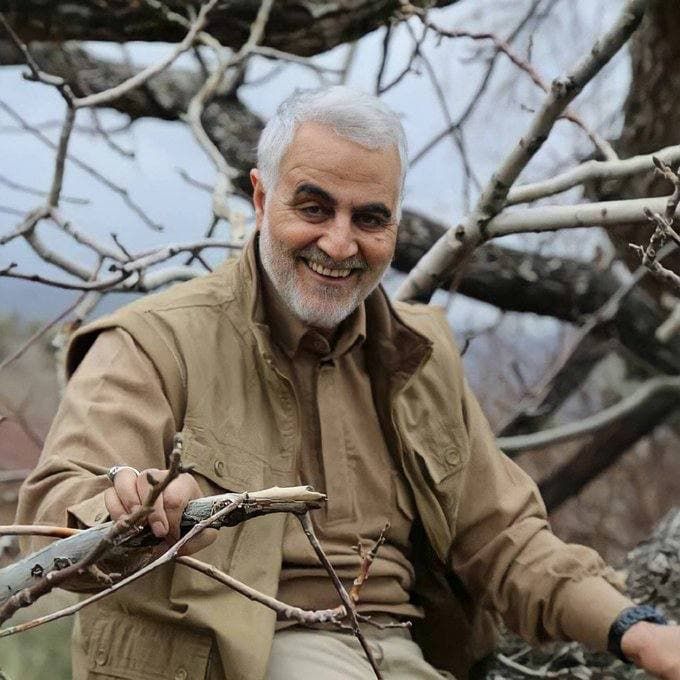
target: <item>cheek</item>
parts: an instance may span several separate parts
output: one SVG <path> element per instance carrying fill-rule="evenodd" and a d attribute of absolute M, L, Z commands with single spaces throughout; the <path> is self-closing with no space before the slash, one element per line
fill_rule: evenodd
<path fill-rule="evenodd" d="M 380 234 L 371 237 L 364 242 L 362 249 L 364 256 L 370 265 L 374 267 L 384 266 L 390 263 L 393 258 L 396 240 L 396 235 L 391 234 Z"/>

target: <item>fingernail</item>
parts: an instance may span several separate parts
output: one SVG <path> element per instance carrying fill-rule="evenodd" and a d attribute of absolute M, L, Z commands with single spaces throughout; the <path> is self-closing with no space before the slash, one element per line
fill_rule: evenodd
<path fill-rule="evenodd" d="M 162 522 L 158 521 L 152 523 L 151 527 L 153 534 L 157 537 L 163 537 L 166 533 L 165 527 Z"/>

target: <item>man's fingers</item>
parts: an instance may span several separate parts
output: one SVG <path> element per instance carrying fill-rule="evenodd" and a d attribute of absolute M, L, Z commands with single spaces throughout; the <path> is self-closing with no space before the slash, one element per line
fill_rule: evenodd
<path fill-rule="evenodd" d="M 188 502 L 197 495 L 199 491 L 195 481 L 190 475 L 185 473 L 180 475 L 169 484 L 163 495 L 163 505 L 168 523 L 170 536 L 175 541 L 179 539 L 179 535 L 181 519 L 182 514 Z"/>
<path fill-rule="evenodd" d="M 152 512 L 149 515 L 147 521 L 152 531 L 155 536 L 161 538 L 166 536 L 168 532 L 168 520 L 163 505 L 162 494 L 154 503 Z M 156 469 L 146 469 L 136 480 L 137 491 L 142 503 L 148 498 L 152 486 L 147 475 L 151 475 L 155 481 L 161 482 L 168 472 Z"/>
<path fill-rule="evenodd" d="M 104 500 L 106 508 L 112 520 L 114 521 L 118 520 L 121 516 L 127 514 L 126 509 L 120 500 L 114 488 L 112 487 L 105 491 Z"/>
<path fill-rule="evenodd" d="M 142 503 L 138 492 L 137 483 L 138 478 L 133 470 L 122 468 L 114 477 L 113 488 L 127 515 L 137 509 Z"/>

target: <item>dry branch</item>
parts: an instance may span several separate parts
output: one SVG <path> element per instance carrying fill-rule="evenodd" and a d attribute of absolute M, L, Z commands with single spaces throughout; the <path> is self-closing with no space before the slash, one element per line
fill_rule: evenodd
<path fill-rule="evenodd" d="M 274 512 L 287 512 L 300 513 L 319 506 L 325 496 L 306 487 L 273 488 L 244 495 L 229 493 L 191 501 L 184 512 L 181 525 L 184 535 L 226 506 L 234 506 L 229 517 L 218 523 L 211 523 L 210 527 L 232 526 L 251 518 Z M 107 535 L 115 524 L 108 522 L 81 532 L 65 540 L 56 542 L 10 566 L 0 570 L 0 606 L 9 597 L 32 585 L 35 579 L 31 572 L 37 567 L 41 574 L 47 574 L 54 569 L 55 563 L 72 565 L 81 562 Z M 108 559 L 119 566 L 128 562 L 130 570 L 136 570 L 143 561 L 149 557 L 149 550 L 162 542 L 147 529 L 131 535 L 122 535 L 119 542 L 115 536 L 108 552 Z M 92 587 L 97 585 L 84 574 L 79 574 L 81 581 L 69 583 L 74 587 Z M 134 519 L 135 527 L 143 517 Z M 140 557 L 140 548 L 145 554 Z"/>
<path fill-rule="evenodd" d="M 564 442 L 593 433 L 614 425 L 622 419 L 634 414 L 652 400 L 657 399 L 660 394 L 678 394 L 680 404 L 680 377 L 657 377 L 649 380 L 644 383 L 631 394 L 615 404 L 591 416 L 580 419 L 576 422 L 529 434 L 497 438 L 497 445 L 510 455 L 515 455 L 524 451 L 542 448 Z"/>
<path fill-rule="evenodd" d="M 345 617 L 346 611 L 344 606 L 326 610 L 304 610 L 298 607 L 287 604 L 264 594 L 244 584 L 213 566 L 189 556 L 179 556 L 174 560 L 178 563 L 193 569 L 235 590 L 251 600 L 264 605 L 276 612 L 279 620 L 292 620 L 304 625 L 319 623 L 339 623 L 341 619 Z"/>
<path fill-rule="evenodd" d="M 471 252 L 481 243 L 492 237 L 487 231 L 490 221 L 504 208 L 508 193 L 519 175 L 547 139 L 555 123 L 569 104 L 626 42 L 641 20 L 648 0 L 630 0 L 620 18 L 612 28 L 568 74 L 554 81 L 550 93 L 536 114 L 526 134 L 503 161 L 482 193 L 474 210 L 462 223 L 449 230 L 411 272 L 396 294 L 399 299 L 423 298 L 436 288 L 438 281 L 448 272 L 454 270 L 469 258 Z"/>

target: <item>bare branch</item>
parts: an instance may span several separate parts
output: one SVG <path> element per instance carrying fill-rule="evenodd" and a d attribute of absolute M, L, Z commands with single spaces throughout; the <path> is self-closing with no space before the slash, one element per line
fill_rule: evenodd
<path fill-rule="evenodd" d="M 418 16 L 425 26 L 429 28 L 442 37 L 454 38 L 466 38 L 477 41 L 492 41 L 497 54 L 502 53 L 516 66 L 530 77 L 533 82 L 546 93 L 550 94 L 551 88 L 532 65 L 515 52 L 509 43 L 490 32 L 473 32 L 461 29 L 446 30 L 429 21 L 423 11 L 416 8 L 410 8 Z M 618 156 L 609 142 L 603 138 L 584 121 L 581 116 L 566 106 L 561 116 L 580 127 L 587 135 L 595 147 L 606 160 L 616 160 Z M 415 163 L 437 143 L 447 135 L 457 128 L 459 124 L 450 121 L 446 130 L 425 146 L 423 150 L 417 153 L 412 162 Z"/>
<path fill-rule="evenodd" d="M 47 193 L 15 181 L 3 175 L 0 175 L 0 184 L 3 184 L 9 188 L 18 191 L 31 195 L 39 197 L 46 197 Z M 69 203 L 80 205 L 87 205 L 91 202 L 89 199 L 69 196 L 62 196 L 62 201 Z"/>
<path fill-rule="evenodd" d="M 529 202 L 557 194 L 595 180 L 626 178 L 652 170 L 655 166 L 652 158 L 656 157 L 668 163 L 675 163 L 680 162 L 680 145 L 668 146 L 652 154 L 641 155 L 622 160 L 606 161 L 590 160 L 547 180 L 515 187 L 508 193 L 507 205 L 512 205 Z"/>
<path fill-rule="evenodd" d="M 79 168 L 89 174 L 99 182 L 118 195 L 125 204 L 148 226 L 156 231 L 162 231 L 162 226 L 152 220 L 140 206 L 131 197 L 128 190 L 110 180 L 89 164 L 71 154 L 67 154 L 66 158 Z M 56 151 L 58 147 L 38 128 L 28 123 L 10 106 L 0 99 L 0 108 L 4 111 L 24 130 L 28 132 L 50 148 Z"/>
<path fill-rule="evenodd" d="M 81 532 L 81 530 L 73 528 L 52 526 L 30 525 L 6 525 L 0 527 L 0 536 L 26 536 L 35 535 L 59 538 L 67 538 Z"/>
<path fill-rule="evenodd" d="M 304 610 L 298 607 L 289 605 L 248 586 L 213 566 L 188 556 L 179 556 L 174 560 L 178 563 L 200 572 L 238 592 L 252 601 L 260 603 L 276 612 L 279 619 L 296 621 L 304 625 L 319 623 L 335 623 L 345 616 L 345 608 L 341 606 L 326 610 Z"/>
<path fill-rule="evenodd" d="M 201 8 L 184 39 L 165 57 L 158 62 L 137 73 L 124 82 L 108 90 L 96 94 L 74 99 L 74 108 L 81 108 L 105 105 L 129 91 L 140 86 L 151 78 L 160 73 L 178 58 L 183 53 L 191 48 L 198 34 L 205 25 L 207 15 L 217 3 L 217 0 L 208 0 Z"/>
<path fill-rule="evenodd" d="M 466 260 L 474 248 L 490 237 L 487 231 L 488 224 L 504 207 L 508 193 L 519 175 L 546 140 L 556 121 L 568 105 L 626 42 L 639 23 L 646 7 L 646 0 L 631 0 L 615 25 L 567 75 L 554 81 L 550 93 L 535 116 L 526 134 L 504 160 L 482 193 L 474 210 L 460 225 L 448 231 L 411 272 L 396 294 L 399 299 L 421 298 L 432 291 L 445 272 L 454 269 Z"/>
<path fill-rule="evenodd" d="M 515 455 L 524 451 L 542 448 L 578 438 L 601 430 L 635 413 L 637 409 L 656 398 L 657 394 L 676 392 L 680 394 L 680 377 L 659 377 L 650 379 L 641 385 L 634 393 L 623 399 L 616 404 L 591 416 L 580 419 L 576 422 L 529 434 L 497 438 L 496 442 L 498 446 L 508 454 Z"/>
<path fill-rule="evenodd" d="M 45 324 L 28 338 L 15 352 L 0 363 L 0 373 L 23 355 L 29 348 L 72 311 L 82 302 L 83 296 L 79 296 L 76 300 L 54 318 Z"/>

